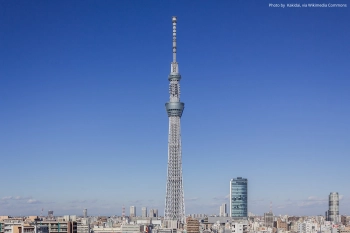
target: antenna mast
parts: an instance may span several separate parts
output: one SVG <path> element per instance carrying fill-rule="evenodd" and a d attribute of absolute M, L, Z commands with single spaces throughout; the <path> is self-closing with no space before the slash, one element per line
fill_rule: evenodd
<path fill-rule="evenodd" d="M 177 48 L 176 34 L 177 18 L 178 17 L 174 16 L 172 17 L 173 31 L 173 62 L 171 64 L 171 73 L 179 73 L 178 68 L 178 63 L 176 62 Z"/>

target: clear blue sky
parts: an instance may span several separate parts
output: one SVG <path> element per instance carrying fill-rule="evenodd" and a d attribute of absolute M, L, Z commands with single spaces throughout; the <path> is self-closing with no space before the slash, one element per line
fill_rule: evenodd
<path fill-rule="evenodd" d="M 186 103 L 182 121 L 183 165 L 186 213 L 219 213 L 219 205 L 228 201 L 229 179 L 241 176 L 249 179 L 249 211 L 259 215 L 269 210 L 271 200 L 275 214 L 323 214 L 327 208 L 327 199 L 330 192 L 336 191 L 341 193 L 340 214 L 350 214 L 349 162 L 350 148 L 350 8 L 268 8 L 268 0 L 194 1 L 107 1 L 0 1 L 0 144 L 1 168 L 0 215 L 40 214 L 41 210 L 54 210 L 56 214 L 82 214 L 82 208 L 88 208 L 88 214 L 120 214 L 124 203 L 128 215 L 130 205 L 135 205 L 139 214 L 142 206 L 163 210 L 166 185 L 168 120 L 164 105 L 168 98 L 168 75 L 170 71 L 172 31 L 171 16 L 178 15 L 178 58 L 181 75 L 182 101 Z"/>

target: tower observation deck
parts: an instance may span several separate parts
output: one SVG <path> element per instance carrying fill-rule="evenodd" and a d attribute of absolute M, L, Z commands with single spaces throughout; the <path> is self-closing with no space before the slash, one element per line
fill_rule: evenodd
<path fill-rule="evenodd" d="M 168 149 L 168 159 L 167 180 L 166 187 L 165 210 L 165 220 L 176 220 L 182 223 L 185 221 L 185 212 L 184 197 L 182 173 L 182 160 L 181 137 L 181 130 L 180 121 L 184 108 L 184 103 L 180 101 L 180 83 L 181 77 L 176 59 L 177 48 L 176 39 L 176 35 L 177 17 L 173 16 L 172 18 L 173 32 L 173 40 L 172 44 L 173 54 L 173 60 L 171 63 L 171 70 L 168 79 L 170 83 L 169 88 L 170 99 L 165 105 L 169 120 Z"/>

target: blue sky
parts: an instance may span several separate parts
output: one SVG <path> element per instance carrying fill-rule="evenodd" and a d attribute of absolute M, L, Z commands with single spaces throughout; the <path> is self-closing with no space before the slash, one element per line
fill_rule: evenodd
<path fill-rule="evenodd" d="M 219 213 L 219 205 L 228 201 L 230 179 L 239 176 L 249 179 L 249 211 L 259 215 L 267 211 L 272 200 L 274 213 L 302 215 L 325 214 L 329 192 L 337 191 L 341 195 L 340 214 L 350 214 L 349 162 L 350 146 L 350 49 L 349 8 L 268 8 L 268 0 L 196 1 L 5 1 L 0 1 L 0 144 L 1 166 L 0 215 L 39 215 L 41 211 L 54 210 L 56 214 L 81 214 L 85 207 L 91 215 L 121 214 L 122 204 L 129 213 L 129 205 L 135 205 L 139 214 L 142 207 L 158 208 L 161 214 L 164 206 L 167 159 L 167 142 L 168 120 L 164 105 L 168 100 L 168 75 L 170 71 L 172 30 L 171 16 L 178 16 L 178 58 L 181 75 L 181 100 L 186 103 L 182 121 L 183 166 L 186 213 Z"/>

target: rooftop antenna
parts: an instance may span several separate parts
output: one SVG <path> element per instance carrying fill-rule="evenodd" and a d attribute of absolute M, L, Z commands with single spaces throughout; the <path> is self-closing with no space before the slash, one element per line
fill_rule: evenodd
<path fill-rule="evenodd" d="M 272 201 L 270 201 L 270 208 L 269 212 L 272 213 Z"/>

